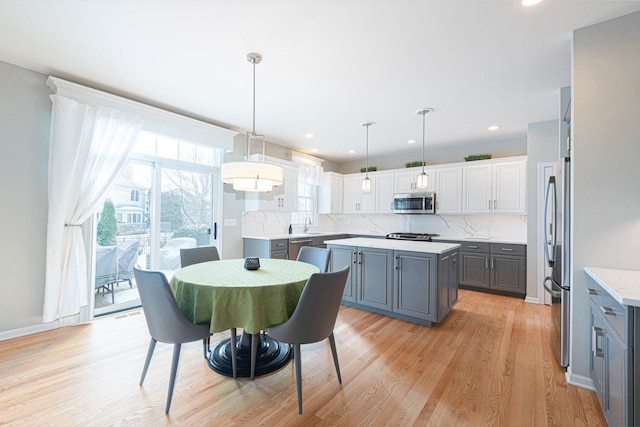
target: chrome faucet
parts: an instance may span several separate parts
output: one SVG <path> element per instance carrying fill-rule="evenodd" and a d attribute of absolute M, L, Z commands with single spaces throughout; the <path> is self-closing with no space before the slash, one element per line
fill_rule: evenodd
<path fill-rule="evenodd" d="M 308 232 L 311 225 L 311 219 L 308 217 L 306 217 L 304 223 L 304 233 L 306 233 Z M 308 225 L 307 223 L 308 220 Z"/>

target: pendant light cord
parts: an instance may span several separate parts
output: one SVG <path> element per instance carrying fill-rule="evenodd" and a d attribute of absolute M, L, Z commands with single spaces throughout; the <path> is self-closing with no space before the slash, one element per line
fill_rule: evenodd
<path fill-rule="evenodd" d="M 365 173 L 365 177 L 368 178 L 368 148 L 369 130 L 369 125 L 366 125 L 366 158 Z"/>
<path fill-rule="evenodd" d="M 425 172 L 425 115 L 427 115 L 423 113 L 422 116 L 422 123 L 423 127 L 422 138 L 422 173 L 424 176 Z"/>

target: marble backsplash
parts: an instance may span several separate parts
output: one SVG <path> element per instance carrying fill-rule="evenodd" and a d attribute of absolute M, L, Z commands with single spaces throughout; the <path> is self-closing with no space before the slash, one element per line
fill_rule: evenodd
<path fill-rule="evenodd" d="M 487 215 L 418 215 L 376 214 L 374 215 L 318 215 L 317 223 L 312 224 L 312 231 L 327 232 L 343 232 L 355 234 L 385 235 L 391 232 L 433 233 L 453 239 L 462 238 L 505 239 L 526 242 L 527 232 L 527 215 Z M 290 214 L 277 212 L 243 212 L 242 224 L 243 235 L 260 236 L 268 235 L 287 234 L 290 222 Z M 294 226 L 294 233 L 302 232 L 302 226 Z"/>

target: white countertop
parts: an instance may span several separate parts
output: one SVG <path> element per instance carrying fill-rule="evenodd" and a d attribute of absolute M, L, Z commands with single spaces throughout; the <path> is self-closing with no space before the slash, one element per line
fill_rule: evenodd
<path fill-rule="evenodd" d="M 585 267 L 584 271 L 600 285 L 617 301 L 623 305 L 640 307 L 640 271 L 636 270 L 626 270 L 590 267 Z"/>
<path fill-rule="evenodd" d="M 459 244 L 442 243 L 432 242 L 421 242 L 400 240 L 365 238 L 347 238 L 349 239 L 329 240 L 325 240 L 325 244 L 350 246 L 367 247 L 384 249 L 399 250 L 426 253 L 441 254 L 460 247 Z"/>
<path fill-rule="evenodd" d="M 242 238 L 247 238 L 265 240 L 274 240 L 296 238 L 310 238 L 326 236 L 334 236 L 338 235 L 349 234 L 344 232 L 313 232 L 309 233 L 295 233 L 291 234 L 285 233 L 280 234 L 258 235 L 243 235 Z"/>
<path fill-rule="evenodd" d="M 517 239 L 506 237 L 484 237 L 478 236 L 468 237 L 452 236 L 440 235 L 431 239 L 434 241 L 449 240 L 453 240 L 471 242 L 485 242 L 489 243 L 512 244 L 518 244 L 525 245 L 527 244 L 526 240 Z"/>
<path fill-rule="evenodd" d="M 433 238 L 434 242 L 445 240 L 494 243 L 511 244 L 520 244 L 525 245 L 527 244 L 526 240 L 523 240 L 506 237 L 482 237 L 478 236 L 474 237 L 466 237 L 441 235 Z M 334 231 L 331 232 L 294 233 L 290 234 L 284 233 L 280 234 L 258 235 L 243 235 L 242 238 L 248 238 L 266 240 L 273 240 L 295 238 L 310 238 L 322 236 L 329 236 L 347 234 L 354 234 L 349 232 L 339 231 Z M 385 238 L 387 235 L 380 235 L 379 238 Z"/>

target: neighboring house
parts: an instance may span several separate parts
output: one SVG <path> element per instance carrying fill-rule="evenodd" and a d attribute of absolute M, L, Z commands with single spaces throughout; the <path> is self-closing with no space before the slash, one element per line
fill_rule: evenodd
<path fill-rule="evenodd" d="M 145 232 L 147 225 L 146 205 L 147 201 L 147 189 L 125 176 L 121 176 L 118 181 L 112 188 L 110 196 L 115 208 L 119 235 L 136 234 Z"/>

